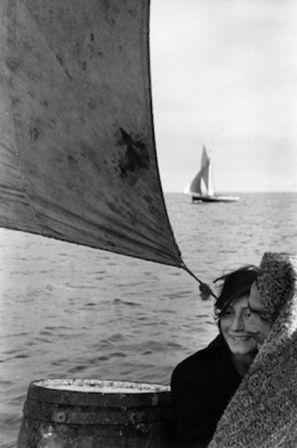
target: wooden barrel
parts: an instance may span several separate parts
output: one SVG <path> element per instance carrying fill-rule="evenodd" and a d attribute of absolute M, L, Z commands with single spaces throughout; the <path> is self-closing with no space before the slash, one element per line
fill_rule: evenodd
<path fill-rule="evenodd" d="M 23 419 L 18 438 L 17 448 L 123 448 L 168 448 L 174 446 L 170 432 L 171 411 L 169 387 L 161 385 L 101 380 L 59 379 L 36 380 L 30 384 L 23 412 Z"/>

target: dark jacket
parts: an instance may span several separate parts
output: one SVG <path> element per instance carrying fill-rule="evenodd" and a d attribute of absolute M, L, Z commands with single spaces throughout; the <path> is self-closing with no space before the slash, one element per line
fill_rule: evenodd
<path fill-rule="evenodd" d="M 191 447 L 202 448 L 206 447 L 210 441 L 215 431 L 218 422 L 231 398 L 240 384 L 241 378 L 232 363 L 230 357 L 230 352 L 223 338 L 220 334 L 209 346 L 204 349 L 197 352 L 184 360 L 174 369 L 171 380 L 171 386 L 174 420 L 180 447 L 185 448 Z"/>

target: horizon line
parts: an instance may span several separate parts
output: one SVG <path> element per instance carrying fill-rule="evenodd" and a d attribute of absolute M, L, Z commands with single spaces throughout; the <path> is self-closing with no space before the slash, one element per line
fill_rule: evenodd
<path fill-rule="evenodd" d="M 216 191 L 215 197 L 216 195 L 225 194 L 231 194 L 250 193 L 248 194 L 256 193 L 254 194 L 261 193 L 282 193 L 286 194 L 290 193 L 291 194 L 296 193 L 297 195 L 297 190 L 252 190 L 254 191 L 246 190 L 227 191 L 223 190 L 225 191 Z M 166 194 L 170 193 L 179 194 L 190 196 L 191 196 L 191 193 L 185 193 L 182 191 L 164 190 L 162 191 Z"/>

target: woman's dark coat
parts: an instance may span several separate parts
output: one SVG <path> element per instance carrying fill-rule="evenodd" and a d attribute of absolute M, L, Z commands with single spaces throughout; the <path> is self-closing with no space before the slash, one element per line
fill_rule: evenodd
<path fill-rule="evenodd" d="M 180 447 L 185 448 L 191 447 L 202 448 L 206 447 L 210 441 L 215 431 L 218 422 L 231 398 L 240 384 L 241 378 L 232 363 L 230 357 L 230 352 L 222 336 L 220 334 L 209 346 L 204 349 L 197 352 L 184 360 L 174 369 L 171 380 L 171 387 L 175 428 Z"/>

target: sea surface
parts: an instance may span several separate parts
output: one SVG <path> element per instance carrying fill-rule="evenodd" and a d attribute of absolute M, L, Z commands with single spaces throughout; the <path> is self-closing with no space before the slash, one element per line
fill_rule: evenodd
<path fill-rule="evenodd" d="M 1 447 L 14 447 L 22 415 L 22 409 L 29 383 L 34 379 L 47 378 L 94 378 L 169 384 L 172 368 L 186 356 L 208 344 L 218 332 L 213 318 L 213 301 L 203 302 L 199 299 L 198 283 L 183 270 L 28 234 L 0 229 L 1 312 L 0 347 L 0 421 Z M 172 193 L 165 196 L 171 223 L 185 262 L 202 280 L 210 283 L 221 274 L 246 264 L 258 264 L 264 251 L 297 252 L 297 193 L 240 194 L 240 201 L 234 203 L 192 204 L 188 196 Z"/>

